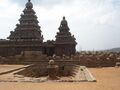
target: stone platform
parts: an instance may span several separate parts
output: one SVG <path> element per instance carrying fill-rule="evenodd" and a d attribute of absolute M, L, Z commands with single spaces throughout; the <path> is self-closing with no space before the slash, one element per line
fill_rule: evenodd
<path fill-rule="evenodd" d="M 2 71 L 4 72 L 0 72 L 1 73 L 2 73 L 0 76 L 0 82 L 27 82 L 38 83 L 47 81 L 62 82 L 96 82 L 96 79 L 95 78 L 88 69 L 87 67 L 83 66 L 81 66 L 77 65 L 74 69 L 74 75 L 66 77 L 60 77 L 60 79 L 58 80 L 50 80 L 49 81 L 48 76 L 41 77 L 37 78 L 31 77 L 25 77 L 21 75 L 14 74 L 14 73 L 19 72 L 19 71 L 25 69 L 23 68 L 28 66 L 25 66 L 17 68 L 14 69 L 6 72 Z"/>

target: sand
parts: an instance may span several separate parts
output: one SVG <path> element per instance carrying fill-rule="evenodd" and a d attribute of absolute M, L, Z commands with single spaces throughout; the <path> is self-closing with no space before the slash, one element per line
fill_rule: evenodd
<path fill-rule="evenodd" d="M 108 68 L 88 68 L 95 77 L 97 80 L 97 82 L 55 82 L 49 81 L 41 83 L 37 83 L 25 82 L 0 82 L 0 90 L 120 90 L 120 68 L 110 67 Z M 9 66 L 8 65 L 5 69 L 4 67 L 5 71 L 6 71 L 7 68 L 7 67 L 8 67 L 10 70 L 10 67 L 13 68 L 11 67 L 16 67 L 15 65 L 12 65 L 13 66 Z M 0 67 L 1 68 L 3 69 L 2 66 L 1 64 Z M 19 67 L 18 65 L 17 68 L 18 67 Z"/>

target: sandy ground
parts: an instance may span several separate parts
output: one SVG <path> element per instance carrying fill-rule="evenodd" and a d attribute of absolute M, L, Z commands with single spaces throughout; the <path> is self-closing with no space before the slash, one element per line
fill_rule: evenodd
<path fill-rule="evenodd" d="M 0 90 L 120 90 L 120 68 L 110 67 L 108 68 L 89 68 L 89 69 L 96 78 L 97 80 L 97 82 L 54 82 L 50 81 L 41 83 L 35 83 L 25 82 L 21 83 L 17 82 L 0 82 Z M 21 67 L 21 64 L 20 66 L 18 65 L 5 65 L 7 66 L 3 65 L 0 65 L 1 70 L 0 71 L 5 71 L 11 68 Z"/>

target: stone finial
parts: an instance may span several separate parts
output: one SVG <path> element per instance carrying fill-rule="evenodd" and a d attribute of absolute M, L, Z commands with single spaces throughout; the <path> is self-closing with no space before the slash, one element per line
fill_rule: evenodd
<path fill-rule="evenodd" d="M 54 60 L 50 60 L 49 63 L 49 65 L 54 65 L 55 64 Z"/>

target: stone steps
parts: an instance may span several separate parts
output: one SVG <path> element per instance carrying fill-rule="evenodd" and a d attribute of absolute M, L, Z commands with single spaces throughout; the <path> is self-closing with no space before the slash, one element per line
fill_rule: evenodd
<path fill-rule="evenodd" d="M 86 80 L 90 82 L 96 82 L 96 79 L 91 73 L 85 66 L 80 67 L 82 66 L 79 67 L 83 69 Z"/>
<path fill-rule="evenodd" d="M 74 71 L 75 75 L 71 78 L 74 80 L 79 81 L 83 81 L 96 82 L 96 79 L 95 78 L 85 66 L 77 66 L 73 69 L 76 69 Z"/>

